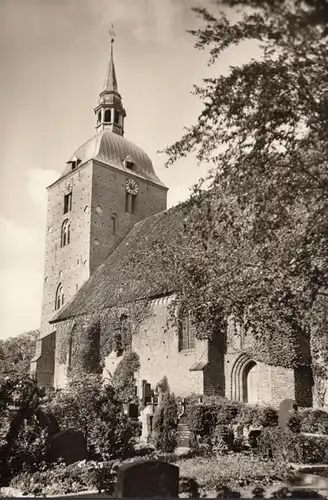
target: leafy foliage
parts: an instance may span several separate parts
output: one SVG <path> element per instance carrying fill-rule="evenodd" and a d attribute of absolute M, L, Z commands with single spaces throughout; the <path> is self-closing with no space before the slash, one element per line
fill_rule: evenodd
<path fill-rule="evenodd" d="M 156 449 L 168 453 L 173 452 L 177 445 L 177 436 L 178 414 L 178 405 L 174 394 L 168 389 L 164 394 L 158 406 L 155 411 L 153 430 L 153 439 Z"/>
<path fill-rule="evenodd" d="M 26 376 L 30 374 L 30 364 L 35 352 L 36 341 L 39 335 L 39 330 L 33 330 L 11 338 L 0 341 L 0 377 L 11 376 L 15 375 Z"/>
<path fill-rule="evenodd" d="M 140 367 L 139 357 L 135 352 L 130 352 L 125 355 L 118 365 L 113 375 L 112 380 L 113 387 L 115 388 L 116 394 L 119 400 L 124 403 L 137 403 L 136 386 L 135 373 Z"/>
<path fill-rule="evenodd" d="M 71 364 L 71 372 L 76 371 L 82 371 L 90 373 L 99 373 L 102 369 L 104 365 L 104 360 L 113 350 L 120 355 L 131 347 L 132 335 L 135 330 L 146 317 L 149 313 L 149 301 L 145 300 L 141 300 L 137 302 L 129 304 L 123 307 L 114 307 L 105 309 L 101 311 L 76 317 L 72 320 L 63 321 L 58 324 L 56 338 L 57 361 L 61 364 Z M 69 361 L 69 351 L 71 353 Z"/>
<path fill-rule="evenodd" d="M 301 421 L 300 422 L 300 431 L 309 433 L 328 434 L 328 412 L 319 409 L 309 410 L 307 409 L 300 412 Z"/>
<path fill-rule="evenodd" d="M 54 413 L 62 429 L 69 428 L 74 428 L 81 431 L 86 441 L 90 459 L 107 460 L 112 458 L 128 456 L 132 452 L 136 437 L 140 431 L 139 423 L 135 423 L 128 419 L 123 413 L 122 403 L 117 398 L 113 387 L 103 382 L 101 375 L 93 374 L 78 374 L 71 377 L 66 388 L 59 392 L 53 400 L 49 403 L 48 408 Z"/>
<path fill-rule="evenodd" d="M 293 463 L 310 464 L 328 464 L 327 439 L 319 436 L 310 436 L 294 433 L 290 430 L 284 431 L 277 427 L 272 429 L 268 428 L 263 431 L 259 443 L 259 448 L 261 455 L 265 458 L 270 458 L 283 463 L 289 462 Z"/>
<path fill-rule="evenodd" d="M 111 492 L 113 488 L 114 471 L 113 470 L 114 462 L 99 463 L 90 461 L 88 462 L 79 462 L 68 465 L 60 463 L 55 464 L 50 468 L 41 467 L 40 470 L 33 473 L 29 472 L 23 472 L 19 474 L 11 481 L 10 485 L 15 488 L 20 489 L 24 495 L 64 495 L 70 493 L 78 492 L 95 488 L 99 490 L 104 489 Z"/>
<path fill-rule="evenodd" d="M 11 377 L 6 376 L 0 383 L 0 476 L 2 481 L 5 481 L 22 468 L 34 470 L 40 462 L 47 462 L 47 447 L 48 439 L 47 429 L 42 426 L 37 417 L 38 410 L 44 399 L 44 391 L 39 388 L 34 380 L 27 377 L 22 378 L 17 376 Z"/>
<path fill-rule="evenodd" d="M 295 366 L 310 363 L 312 355 L 315 374 L 327 377 L 328 353 L 325 332 L 328 267 L 328 198 L 327 93 L 328 75 L 326 67 L 328 52 L 326 24 L 319 17 L 328 15 L 325 1 L 297 1 L 220 0 L 219 4 L 233 8 L 249 7 L 231 21 L 224 12 L 216 16 L 201 8 L 194 9 L 204 22 L 204 27 L 192 32 L 196 39 L 196 48 L 209 49 L 211 64 L 217 61 L 225 49 L 253 39 L 261 50 L 261 57 L 230 68 L 229 75 L 204 79 L 204 87 L 195 87 L 195 93 L 205 105 L 195 125 L 187 129 L 181 140 L 166 149 L 169 165 L 194 151 L 200 162 L 209 163 L 209 175 L 194 187 L 185 226 L 191 241 L 180 260 L 180 303 L 195 313 L 199 337 L 210 337 L 231 316 L 247 330 L 251 329 L 255 342 L 251 354 L 258 360 L 282 366 Z"/>

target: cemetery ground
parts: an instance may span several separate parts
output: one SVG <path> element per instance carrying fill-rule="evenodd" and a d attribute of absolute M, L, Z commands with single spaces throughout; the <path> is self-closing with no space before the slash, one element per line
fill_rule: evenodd
<path fill-rule="evenodd" d="M 326 498 L 328 490 L 328 413 L 322 410 L 298 409 L 291 400 L 284 401 L 279 410 L 271 407 L 248 405 L 218 397 L 208 397 L 201 400 L 193 395 L 181 401 L 170 392 L 168 384 L 161 384 L 162 390 L 156 400 L 140 401 L 138 411 L 141 417 L 150 406 L 154 409 L 154 418 L 145 420 L 143 431 L 133 411 L 123 412 L 130 405 L 123 404 L 121 391 L 101 381 L 101 376 L 90 375 L 71 379 L 66 390 L 46 394 L 30 379 L 7 379 L 0 382 L 0 467 L 2 496 L 61 496 L 65 495 L 119 497 L 140 496 L 221 497 L 272 497 L 305 496 Z M 157 464 L 161 472 L 147 468 Z M 309 470 L 297 471 L 302 466 Z"/>

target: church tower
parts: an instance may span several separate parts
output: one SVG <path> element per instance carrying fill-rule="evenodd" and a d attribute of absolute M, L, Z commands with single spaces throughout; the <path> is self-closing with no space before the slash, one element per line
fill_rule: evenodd
<path fill-rule="evenodd" d="M 151 160 L 143 150 L 124 138 L 124 122 L 126 114 L 118 88 L 113 53 L 114 40 L 112 36 L 111 41 L 111 52 L 104 87 L 99 96 L 98 104 L 94 110 L 96 118 L 96 134 L 79 148 L 75 152 L 66 163 L 66 167 L 59 179 L 47 188 L 48 196 L 45 261 L 41 329 L 41 334 L 32 363 L 31 369 L 41 385 L 53 385 L 54 371 L 55 331 L 49 322 L 88 279 L 111 251 L 137 222 L 166 209 L 167 203 L 167 189 L 156 175 Z"/>

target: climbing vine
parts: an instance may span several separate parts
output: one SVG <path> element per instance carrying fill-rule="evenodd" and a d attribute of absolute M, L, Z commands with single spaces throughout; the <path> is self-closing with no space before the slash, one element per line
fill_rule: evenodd
<path fill-rule="evenodd" d="M 112 351 L 116 351 L 120 355 L 130 348 L 132 343 L 132 337 L 142 322 L 151 314 L 151 310 L 149 301 L 143 300 L 120 307 L 111 308 L 78 317 L 62 322 L 57 325 L 56 343 L 57 342 L 56 354 L 58 363 L 63 364 L 68 366 L 70 372 L 82 371 L 96 373 L 102 371 L 105 359 Z"/>
<path fill-rule="evenodd" d="M 124 403 L 137 403 L 138 399 L 136 391 L 136 387 L 135 372 L 139 371 L 140 365 L 139 356 L 134 352 L 130 352 L 125 354 L 123 358 L 118 365 L 113 375 L 111 382 L 116 391 L 117 396 L 120 401 Z"/>

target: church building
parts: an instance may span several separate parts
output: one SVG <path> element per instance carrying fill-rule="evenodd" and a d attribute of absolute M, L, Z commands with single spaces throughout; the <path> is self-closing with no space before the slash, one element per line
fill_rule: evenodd
<path fill-rule="evenodd" d="M 103 349 L 107 345 L 103 371 L 112 375 L 126 351 L 126 345 L 119 348 L 109 341 L 114 315 L 126 322 L 126 315 L 120 313 L 128 307 L 137 309 L 143 303 L 148 311 L 135 323 L 130 341 L 129 350 L 139 355 L 140 367 L 136 374 L 138 395 L 142 395 L 146 388 L 153 391 L 162 378 L 166 376 L 171 389 L 177 396 L 198 395 L 220 395 L 239 401 L 278 405 L 282 399 L 293 398 L 302 406 L 309 405 L 310 396 L 301 380 L 302 376 L 297 370 L 271 366 L 257 362 L 250 358 L 245 347 L 252 339 L 236 334 L 233 327 L 228 328 L 227 341 L 223 346 L 222 335 L 207 341 L 197 339 L 191 322 L 175 325 L 170 320 L 170 305 L 176 292 L 167 281 L 151 248 L 176 239 L 183 232 L 183 211 L 180 206 L 167 210 L 167 188 L 156 175 L 151 159 L 143 150 L 124 137 L 124 126 L 126 114 L 118 87 L 114 63 L 112 39 L 111 54 L 104 85 L 95 108 L 96 134 L 77 149 L 67 162 L 64 171 L 56 181 L 47 188 L 48 198 L 41 332 L 31 370 L 41 385 L 63 388 L 74 363 L 74 345 L 79 345 L 81 331 L 95 331 L 91 343 Z M 88 327 L 98 317 L 98 326 L 93 330 Z"/>

